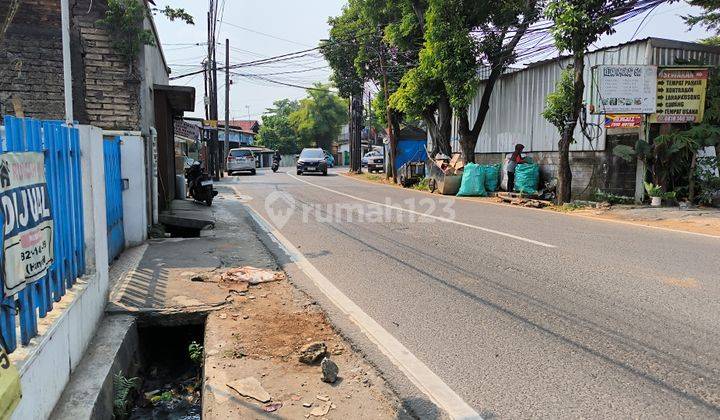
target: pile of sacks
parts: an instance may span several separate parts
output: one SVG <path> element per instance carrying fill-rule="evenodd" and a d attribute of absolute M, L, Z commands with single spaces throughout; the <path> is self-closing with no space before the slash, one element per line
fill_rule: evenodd
<path fill-rule="evenodd" d="M 487 196 L 489 192 L 493 192 L 497 191 L 499 186 L 501 164 L 487 165 L 480 165 L 473 163 L 469 163 L 464 166 L 463 175 L 460 188 L 456 196 Z"/>

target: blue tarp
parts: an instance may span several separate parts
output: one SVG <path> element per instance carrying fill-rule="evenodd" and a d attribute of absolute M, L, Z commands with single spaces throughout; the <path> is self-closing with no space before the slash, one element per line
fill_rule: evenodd
<path fill-rule="evenodd" d="M 426 140 L 417 140 L 399 139 L 398 142 L 397 155 L 395 159 L 395 167 L 399 168 L 404 164 L 410 161 L 427 161 L 427 153 L 425 148 Z"/>

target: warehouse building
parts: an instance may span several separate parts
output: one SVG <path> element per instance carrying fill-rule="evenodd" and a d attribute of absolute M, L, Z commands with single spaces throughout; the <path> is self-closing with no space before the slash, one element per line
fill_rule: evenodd
<path fill-rule="evenodd" d="M 476 146 L 476 163 L 497 163 L 519 143 L 526 145 L 525 151 L 541 165 L 542 182 L 556 177 L 559 158 L 558 149 L 559 135 L 557 129 L 542 117 L 547 95 L 553 91 L 562 71 L 572 61 L 568 55 L 531 64 L 524 68 L 510 70 L 497 83 L 491 99 L 491 106 Z M 635 190 L 636 163 L 630 164 L 612 154 L 613 147 L 619 144 L 634 145 L 640 133 L 640 128 L 605 128 L 605 115 L 592 115 L 588 110 L 586 137 L 578 127 L 575 136 L 576 143 L 571 146 L 571 165 L 573 173 L 573 197 L 589 196 L 598 189 L 632 197 Z M 592 76 L 593 67 L 601 65 L 645 65 L 670 66 L 689 62 L 712 66 L 720 65 L 720 49 L 699 44 L 655 38 L 647 38 L 593 51 L 586 55 L 585 87 L 585 104 L 592 104 L 595 97 L 593 90 L 597 89 Z M 469 111 L 470 123 L 474 121 L 484 88 L 481 84 Z M 453 133 L 453 151 L 460 151 L 456 121 Z M 658 131 L 659 125 L 653 124 L 651 136 Z"/>

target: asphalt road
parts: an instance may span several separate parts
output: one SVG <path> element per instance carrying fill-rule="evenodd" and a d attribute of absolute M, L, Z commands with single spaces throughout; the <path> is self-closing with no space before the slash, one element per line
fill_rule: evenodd
<path fill-rule="evenodd" d="M 241 176 L 228 179 L 251 208 L 271 222 L 318 270 L 415 355 L 483 417 L 619 418 L 656 417 L 720 418 L 720 239 L 594 220 L 541 211 L 458 200 L 359 181 L 338 175 L 297 177 L 293 172 L 261 172 L 256 176 Z"/>

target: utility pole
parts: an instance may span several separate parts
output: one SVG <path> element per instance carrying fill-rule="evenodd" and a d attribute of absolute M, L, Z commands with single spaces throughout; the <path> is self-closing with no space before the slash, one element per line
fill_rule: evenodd
<path fill-rule="evenodd" d="M 212 67 L 213 33 L 212 16 L 213 0 L 210 0 L 209 10 L 207 14 L 208 38 L 208 53 L 205 70 L 206 90 L 207 94 L 206 99 L 206 120 L 210 121 L 213 117 L 212 105 L 213 101 Z M 206 124 L 207 141 L 206 154 L 206 168 L 212 177 L 215 173 L 215 145 L 213 141 L 213 131 L 210 124 Z"/>
<path fill-rule="evenodd" d="M 210 132 L 209 148 L 210 160 L 209 172 L 215 181 L 219 179 L 220 169 L 220 165 L 217 122 L 218 118 L 218 102 L 217 79 L 217 70 L 215 32 L 217 17 L 217 11 L 214 0 L 210 0 L 208 16 L 208 29 L 209 79 L 210 97 L 209 114 L 210 120 L 214 122 L 214 127 L 211 127 Z"/>
<path fill-rule="evenodd" d="M 226 39 L 225 47 L 225 61 L 226 65 L 225 72 L 225 125 L 224 129 L 225 133 L 225 139 L 224 152 L 225 154 L 229 153 L 229 135 L 230 113 L 230 101 L 229 97 L 230 93 L 230 65 L 229 60 L 230 54 L 229 43 L 229 39 Z M 222 163 L 226 160 L 221 159 Z"/>

